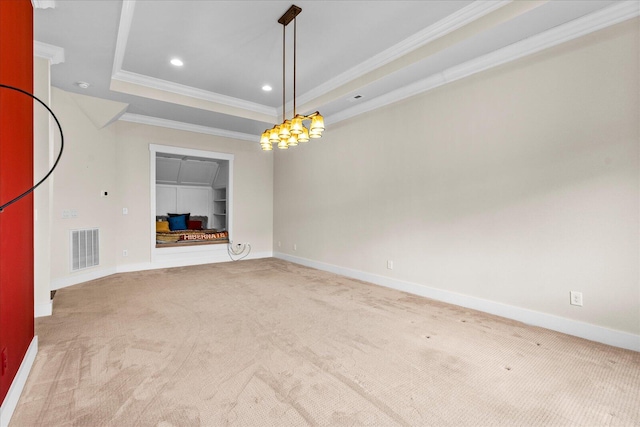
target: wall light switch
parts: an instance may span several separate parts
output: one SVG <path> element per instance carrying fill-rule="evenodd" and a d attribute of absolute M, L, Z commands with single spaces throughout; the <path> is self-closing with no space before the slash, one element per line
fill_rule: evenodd
<path fill-rule="evenodd" d="M 122 208 L 122 215 L 128 215 L 128 208 Z"/>

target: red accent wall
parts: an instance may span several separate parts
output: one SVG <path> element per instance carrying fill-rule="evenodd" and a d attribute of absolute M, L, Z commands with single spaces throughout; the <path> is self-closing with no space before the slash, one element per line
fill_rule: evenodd
<path fill-rule="evenodd" d="M 33 227 L 33 199 L 31 195 L 5 209 L 0 215 L 0 354 L 6 354 L 6 366 L 3 370 L 1 355 L 0 360 L 0 372 L 4 371 L 0 377 L 0 403 L 4 399 L 34 335 Z M 33 183 L 33 100 L 27 96 L 11 90 L 0 88 L 0 205 L 30 188 Z M 0 83 L 16 86 L 33 94 L 33 12 L 30 0 L 0 0 Z"/>

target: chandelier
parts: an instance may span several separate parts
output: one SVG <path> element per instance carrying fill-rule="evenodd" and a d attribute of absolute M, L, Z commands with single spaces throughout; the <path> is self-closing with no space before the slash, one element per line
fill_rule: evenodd
<path fill-rule="evenodd" d="M 285 149 L 296 146 L 300 143 L 308 142 L 312 138 L 320 138 L 324 129 L 324 120 L 318 111 L 308 115 L 304 115 L 296 114 L 296 17 L 302 10 L 299 6 L 293 5 L 279 18 L 278 23 L 283 24 L 283 122 L 278 124 L 262 133 L 260 143 L 263 150 L 270 152 L 275 144 L 279 149 Z M 286 27 L 292 20 L 294 24 L 293 69 L 293 112 L 291 120 L 286 119 L 285 103 L 286 68 L 285 54 L 286 48 Z M 308 128 L 304 123 L 311 121 Z"/>

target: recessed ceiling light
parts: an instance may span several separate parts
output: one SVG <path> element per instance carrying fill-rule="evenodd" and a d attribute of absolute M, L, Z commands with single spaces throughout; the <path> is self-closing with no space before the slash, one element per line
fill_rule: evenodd
<path fill-rule="evenodd" d="M 172 58 L 170 62 L 172 65 L 180 67 L 184 65 L 183 61 L 177 58 Z"/>
<path fill-rule="evenodd" d="M 87 89 L 90 85 L 89 83 L 83 81 L 79 81 L 75 83 L 78 86 L 83 89 Z"/>
<path fill-rule="evenodd" d="M 264 85 L 262 88 L 263 91 L 267 91 L 267 92 L 272 90 L 272 87 L 269 85 Z"/>

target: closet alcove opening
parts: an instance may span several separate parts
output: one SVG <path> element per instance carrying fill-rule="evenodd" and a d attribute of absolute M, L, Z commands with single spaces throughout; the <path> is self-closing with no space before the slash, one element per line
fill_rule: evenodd
<path fill-rule="evenodd" d="M 234 156 L 231 154 L 169 146 L 150 144 L 150 191 L 152 223 L 151 238 L 152 261 L 162 261 L 162 258 L 170 257 L 172 262 L 179 262 L 181 253 L 185 258 L 201 257 L 205 258 L 216 257 L 225 250 L 232 235 L 233 203 L 233 164 Z M 164 230 L 169 221 L 168 214 L 189 214 L 190 225 L 196 230 L 199 223 L 203 226 L 202 232 L 192 230 L 156 233 L 158 221 L 166 221 L 157 228 Z M 179 240 L 173 241 L 178 238 L 177 233 L 181 236 Z M 221 233 L 227 233 L 226 239 Z"/>

